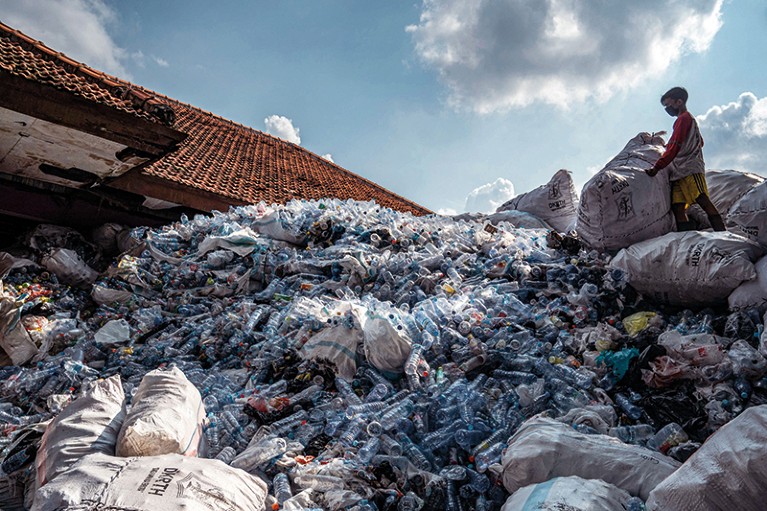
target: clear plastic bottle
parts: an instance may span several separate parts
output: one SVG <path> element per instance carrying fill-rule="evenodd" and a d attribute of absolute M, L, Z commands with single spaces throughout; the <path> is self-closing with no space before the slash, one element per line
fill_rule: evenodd
<path fill-rule="evenodd" d="M 662 453 L 666 454 L 669 449 L 680 444 L 688 441 L 689 439 L 688 435 L 680 425 L 676 423 L 669 423 L 659 430 L 647 443 L 647 447 Z"/>
<path fill-rule="evenodd" d="M 254 470 L 263 463 L 277 456 L 284 454 L 287 449 L 287 443 L 285 439 L 281 438 L 269 438 L 249 446 L 233 460 L 231 464 L 233 467 L 242 469 L 249 472 Z"/>
<path fill-rule="evenodd" d="M 293 496 L 293 495 L 288 475 L 282 472 L 278 472 L 273 479 L 273 492 L 278 504 L 281 506 L 282 504 Z"/>
<path fill-rule="evenodd" d="M 645 424 L 638 424 L 639 425 L 613 427 L 609 429 L 608 433 L 609 435 L 619 439 L 626 443 L 642 445 L 644 444 L 655 435 L 655 430 L 652 426 Z"/>
<path fill-rule="evenodd" d="M 226 464 L 231 464 L 232 460 L 236 457 L 236 450 L 230 446 L 226 446 L 216 455 L 215 459 L 223 462 Z"/>

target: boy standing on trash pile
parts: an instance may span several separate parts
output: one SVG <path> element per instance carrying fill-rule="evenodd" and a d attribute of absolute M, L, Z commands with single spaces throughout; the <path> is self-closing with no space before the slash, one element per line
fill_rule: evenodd
<path fill-rule="evenodd" d="M 694 230 L 695 224 L 688 219 L 686 211 L 691 204 L 698 203 L 706 213 L 714 231 L 726 231 L 723 220 L 716 207 L 709 198 L 705 174 L 705 166 L 702 149 L 704 143 L 695 119 L 686 108 L 688 93 L 683 87 L 674 87 L 661 96 L 661 103 L 669 115 L 678 117 L 673 126 L 673 133 L 666 146 L 666 150 L 653 166 L 645 172 L 650 176 L 654 176 L 661 170 L 666 169 L 671 183 L 672 196 L 671 206 L 677 225 L 677 231 L 685 231 Z"/>

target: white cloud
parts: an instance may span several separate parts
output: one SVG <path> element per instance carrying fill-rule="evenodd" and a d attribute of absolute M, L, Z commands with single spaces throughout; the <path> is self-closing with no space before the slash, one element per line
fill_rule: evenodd
<path fill-rule="evenodd" d="M 417 56 L 427 65 L 435 69 L 450 91 L 449 102 L 454 108 L 486 113 L 522 106 L 538 101 L 563 107 L 591 98 L 602 102 L 618 91 L 656 77 L 685 54 L 706 51 L 720 27 L 722 0 L 646 0 L 642 2 L 587 2 L 572 0 L 423 0 L 420 22 L 405 29 L 412 34 Z"/>
<path fill-rule="evenodd" d="M 292 120 L 286 117 L 277 115 L 272 115 L 264 119 L 267 133 L 299 145 L 301 141 L 298 128 L 294 126 Z"/>
<path fill-rule="evenodd" d="M 744 92 L 733 102 L 720 106 L 713 106 L 704 114 L 697 118 L 704 140 L 704 154 L 707 168 L 732 169 L 754 172 L 765 174 L 767 170 L 767 97 L 759 98 L 751 92 Z"/>
<path fill-rule="evenodd" d="M 117 23 L 117 14 L 102 0 L 23 0 L 0 0 L 0 8 L 3 23 L 45 43 L 46 45 L 96 69 L 130 81 L 130 75 L 123 63 L 132 58 L 143 57 L 139 51 L 133 55 L 118 46 L 110 35 L 110 27 Z"/>
<path fill-rule="evenodd" d="M 335 163 L 332 157 L 332 154 L 328 153 L 321 156 L 322 158 L 327 160 L 331 162 L 331 163 Z"/>
<path fill-rule="evenodd" d="M 470 192 L 466 199 L 464 211 L 467 212 L 493 213 L 501 205 L 515 196 L 514 186 L 512 182 L 504 178 L 498 178 L 495 182 L 486 184 L 479 187 Z"/>
<path fill-rule="evenodd" d="M 455 209 L 451 208 L 440 208 L 435 212 L 439 215 L 446 216 L 454 216 L 458 214 L 458 213 Z"/>
<path fill-rule="evenodd" d="M 169 67 L 169 62 L 166 60 L 162 58 L 156 56 L 152 56 L 153 61 L 159 66 L 162 67 Z"/>

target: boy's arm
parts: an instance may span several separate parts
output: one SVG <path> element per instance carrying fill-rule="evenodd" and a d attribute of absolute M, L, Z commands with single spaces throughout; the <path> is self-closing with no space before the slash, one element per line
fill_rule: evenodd
<path fill-rule="evenodd" d="M 659 171 L 669 165 L 677 155 L 682 145 L 687 138 L 692 128 L 693 117 L 688 112 L 687 115 L 680 116 L 674 124 L 672 135 L 667 144 L 666 149 L 662 156 L 658 159 L 651 169 L 646 170 L 648 175 L 653 176 Z"/>

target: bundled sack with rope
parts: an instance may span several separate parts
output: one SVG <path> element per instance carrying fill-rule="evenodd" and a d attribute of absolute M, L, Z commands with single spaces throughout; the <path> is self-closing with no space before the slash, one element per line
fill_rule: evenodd
<path fill-rule="evenodd" d="M 694 306 L 716 305 L 725 302 L 730 294 L 742 283 L 757 278 L 754 262 L 765 253 L 763 248 L 743 237 L 727 232 L 705 232 L 691 231 L 669 233 L 663 236 L 638 243 L 620 251 L 609 263 L 610 270 L 621 270 L 627 282 L 646 298 L 673 305 Z"/>
<path fill-rule="evenodd" d="M 529 213 L 549 224 L 553 228 L 560 232 L 567 232 L 572 229 L 576 217 L 578 205 L 578 197 L 573 182 L 571 174 L 568 170 L 562 169 L 555 173 L 548 183 L 526 193 L 518 195 L 497 208 L 496 213 L 513 210 Z"/>
<path fill-rule="evenodd" d="M 206 414 L 199 391 L 186 377 L 180 369 L 174 366 L 169 369 L 159 369 L 151 371 L 144 376 L 133 398 L 133 403 L 124 420 L 117 439 L 116 452 L 117 456 L 149 456 L 175 453 L 196 457 L 199 450 L 205 450 L 206 446 L 202 432 Z"/>
<path fill-rule="evenodd" d="M 705 175 L 709 196 L 724 220 L 729 231 L 739 233 L 746 233 L 731 216 L 732 209 L 743 197 L 756 187 L 765 182 L 765 178 L 755 174 L 733 170 L 706 170 Z M 688 216 L 696 225 L 697 229 L 707 229 L 712 226 L 708 217 L 699 205 L 693 203 L 687 211 Z"/>
<path fill-rule="evenodd" d="M 663 235 L 671 231 L 673 226 L 673 217 L 670 212 L 671 188 L 668 180 L 650 177 L 645 173 L 661 155 L 664 149 L 664 142 L 659 134 L 640 133 L 628 142 L 622 151 L 584 185 L 578 208 L 576 230 L 584 242 L 592 248 L 602 251 L 619 250 L 638 242 Z"/>

